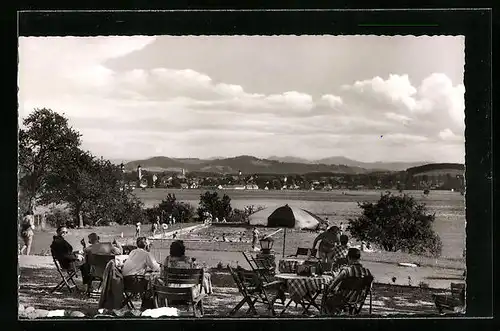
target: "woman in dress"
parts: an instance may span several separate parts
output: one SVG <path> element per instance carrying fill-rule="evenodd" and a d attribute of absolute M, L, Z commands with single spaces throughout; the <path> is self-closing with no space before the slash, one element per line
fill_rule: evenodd
<path fill-rule="evenodd" d="M 27 256 L 28 254 L 29 256 L 34 235 L 34 227 L 35 229 L 33 215 L 31 212 L 27 212 L 23 218 L 23 221 L 21 225 L 21 232 L 20 234 L 23 241 L 23 245 L 20 251 L 21 256 L 25 251 Z"/>

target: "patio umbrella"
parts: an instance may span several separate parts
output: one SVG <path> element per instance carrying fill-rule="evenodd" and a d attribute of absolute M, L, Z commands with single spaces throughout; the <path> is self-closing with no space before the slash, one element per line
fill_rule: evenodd
<path fill-rule="evenodd" d="M 284 256 L 286 239 L 286 230 L 287 228 L 315 230 L 324 222 L 320 217 L 304 209 L 295 207 L 290 207 L 287 203 L 287 205 L 279 207 L 275 209 L 267 208 L 253 214 L 249 218 L 249 225 L 260 226 L 275 228 L 284 228 L 283 256 Z"/>

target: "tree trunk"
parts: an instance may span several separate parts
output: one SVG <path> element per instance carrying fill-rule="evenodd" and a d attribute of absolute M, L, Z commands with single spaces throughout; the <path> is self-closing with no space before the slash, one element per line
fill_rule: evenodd
<path fill-rule="evenodd" d="M 81 206 L 80 205 L 76 205 L 74 210 L 75 224 L 79 224 L 78 225 L 79 228 L 83 228 L 84 224 L 83 223 L 83 219 L 81 210 Z"/>
<path fill-rule="evenodd" d="M 36 197 L 34 196 L 30 196 L 28 202 L 28 209 L 27 211 L 32 213 L 33 215 L 36 207 Z"/>

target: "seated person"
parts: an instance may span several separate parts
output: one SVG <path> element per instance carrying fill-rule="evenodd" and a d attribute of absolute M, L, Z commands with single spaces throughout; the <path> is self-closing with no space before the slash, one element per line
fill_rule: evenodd
<path fill-rule="evenodd" d="M 344 279 L 348 277 L 355 277 L 362 278 L 371 274 L 369 270 L 363 267 L 359 261 L 361 255 L 359 249 L 355 248 L 349 248 L 347 256 L 348 266 L 344 267 L 329 286 L 327 291 L 326 306 L 326 311 L 329 313 L 336 313 L 340 312 L 346 299 L 349 299 L 357 293 L 353 291 L 344 292 L 339 290 L 339 286 Z"/>
<path fill-rule="evenodd" d="M 62 268 L 66 270 L 74 268 L 76 266 L 81 266 L 83 263 L 83 257 L 73 251 L 73 248 L 69 242 L 65 240 L 65 236 L 66 236 L 68 232 L 67 227 L 63 226 L 59 226 L 56 231 L 57 235 L 53 237 L 53 241 L 50 246 L 51 252 L 54 257 L 60 264 Z"/>
<path fill-rule="evenodd" d="M 123 251 L 122 247 L 115 239 L 112 243 L 100 242 L 99 236 L 95 233 L 91 233 L 88 237 L 90 246 L 86 247 L 84 246 L 84 254 L 106 254 L 121 255 Z M 83 238 L 81 243 L 84 244 Z"/>
<path fill-rule="evenodd" d="M 88 259 L 88 255 L 121 255 L 123 250 L 120 244 L 115 240 L 111 243 L 101 243 L 99 240 L 99 236 L 95 233 L 91 233 L 88 237 L 90 246 L 86 247 L 84 239 L 82 239 L 81 243 L 84 248 L 83 252 L 85 257 L 86 263 L 80 268 L 82 272 L 83 282 L 82 283 L 92 285 L 87 282 L 91 279 L 91 274 L 98 275 L 102 275 L 105 269 L 105 265 L 97 266 L 99 265 L 95 265 L 92 273 L 92 267 L 87 263 Z"/>
<path fill-rule="evenodd" d="M 164 264 L 164 268 L 176 268 L 197 269 L 201 267 L 196 263 L 194 258 L 190 258 L 185 255 L 185 251 L 186 249 L 182 240 L 177 240 L 171 243 L 170 250 L 170 255 L 165 258 Z M 202 286 L 206 293 L 211 294 L 212 290 L 211 276 L 208 272 L 204 272 L 204 274 Z M 165 278 L 164 270 L 162 270 L 161 278 Z"/>
<path fill-rule="evenodd" d="M 122 274 L 125 278 L 127 276 L 140 275 L 144 275 L 148 272 L 151 271 L 155 272 L 160 271 L 160 265 L 151 254 L 149 251 L 150 250 L 150 246 L 149 242 L 146 237 L 140 237 L 136 239 L 137 249 L 132 250 L 129 255 L 122 268 Z"/>

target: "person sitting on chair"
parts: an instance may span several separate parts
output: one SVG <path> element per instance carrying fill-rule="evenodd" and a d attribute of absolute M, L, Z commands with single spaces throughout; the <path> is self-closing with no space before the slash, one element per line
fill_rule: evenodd
<path fill-rule="evenodd" d="M 60 264 L 63 269 L 69 269 L 75 266 L 79 266 L 83 264 L 83 256 L 77 255 L 73 250 L 73 248 L 69 242 L 65 240 L 65 236 L 66 236 L 68 232 L 67 227 L 63 226 L 59 226 L 56 231 L 57 235 L 53 237 L 53 241 L 50 246 L 51 252 L 54 257 Z"/>
<path fill-rule="evenodd" d="M 122 274 L 125 278 L 127 276 L 140 275 L 144 275 L 146 272 L 151 271 L 155 272 L 160 271 L 160 265 L 155 259 L 149 251 L 150 250 L 150 246 L 149 242 L 146 237 L 140 237 L 136 239 L 137 249 L 132 250 L 129 255 L 122 268 Z"/>
<path fill-rule="evenodd" d="M 87 263 L 89 255 L 120 255 L 123 253 L 123 249 L 121 245 L 115 240 L 111 243 L 101 243 L 99 236 L 95 233 L 91 233 L 88 237 L 89 242 L 90 246 L 85 246 L 85 241 L 86 240 L 82 239 L 81 243 L 84 248 L 85 263 L 79 268 L 82 272 L 83 283 L 87 285 L 91 277 L 91 266 Z M 102 266 L 103 268 L 106 266 Z"/>
<path fill-rule="evenodd" d="M 340 229 L 336 226 L 332 226 L 325 231 L 321 233 L 315 238 L 312 249 L 314 250 L 318 242 L 321 241 L 319 245 L 319 256 L 322 263 L 332 262 L 332 256 L 333 250 L 335 246 L 339 241 L 339 235 Z"/>
<path fill-rule="evenodd" d="M 164 264 L 165 268 L 196 269 L 201 267 L 196 263 L 194 258 L 191 258 L 185 255 L 185 251 L 186 249 L 182 240 L 176 240 L 171 244 L 170 249 L 170 255 L 165 258 Z M 212 293 L 212 289 L 211 276 L 208 272 L 204 272 L 203 287 L 208 294 Z M 165 278 L 164 271 L 163 269 L 162 272 L 161 279 Z"/>
<path fill-rule="evenodd" d="M 339 290 L 339 286 L 344 279 L 352 277 L 361 278 L 371 275 L 371 273 L 368 269 L 363 267 L 359 261 L 361 256 L 360 250 L 356 248 L 349 248 L 347 255 L 348 265 L 341 270 L 334 280 L 328 287 L 326 301 L 325 299 L 326 311 L 329 313 L 336 313 L 340 312 L 346 299 L 350 299 L 356 293 L 352 291 L 346 292 L 348 293 Z"/>
<path fill-rule="evenodd" d="M 97 255 L 102 254 L 122 255 L 123 250 L 122 246 L 115 240 L 111 243 L 107 242 L 100 242 L 100 237 L 95 233 L 91 233 L 88 237 L 89 242 L 90 246 L 86 247 L 84 246 L 84 254 L 93 254 Z M 82 240 L 82 246 L 84 243 L 83 238 Z"/>

